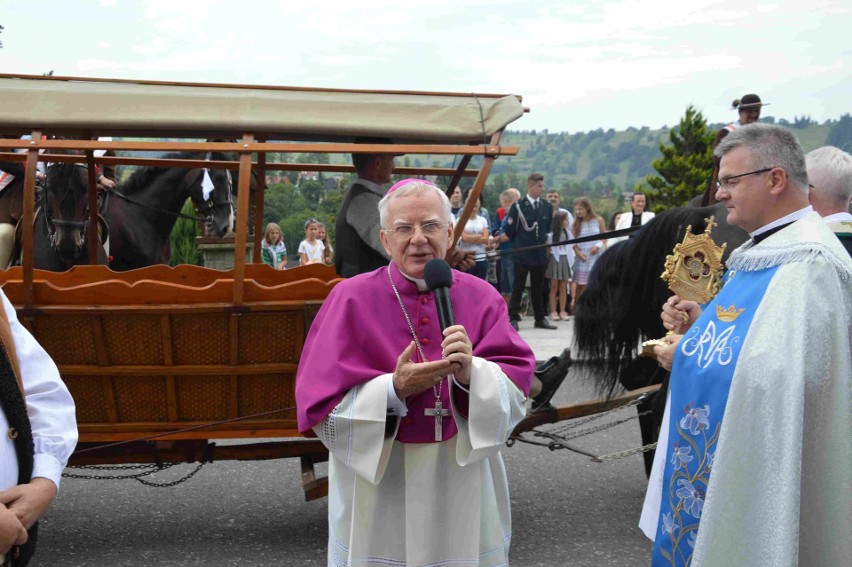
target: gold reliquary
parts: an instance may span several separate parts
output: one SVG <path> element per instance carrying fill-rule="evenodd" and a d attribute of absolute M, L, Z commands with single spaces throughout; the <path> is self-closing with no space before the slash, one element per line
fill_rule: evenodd
<path fill-rule="evenodd" d="M 712 240 L 711 233 L 713 227 L 718 226 L 712 215 L 706 222 L 706 230 L 702 233 L 693 235 L 690 224 L 687 228 L 683 241 L 675 245 L 672 255 L 667 256 L 664 270 L 660 278 L 668 283 L 668 288 L 682 299 L 704 304 L 712 300 L 721 288 L 724 269 L 722 260 L 727 244 L 719 246 Z M 653 346 L 667 344 L 664 339 L 656 339 L 643 342 L 641 355 L 654 357 Z"/>

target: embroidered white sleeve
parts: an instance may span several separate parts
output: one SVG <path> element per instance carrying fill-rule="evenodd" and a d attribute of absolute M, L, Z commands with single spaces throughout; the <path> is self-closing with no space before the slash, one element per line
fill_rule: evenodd
<path fill-rule="evenodd" d="M 384 374 L 354 388 L 348 392 L 344 398 L 321 423 L 314 427 L 314 431 L 336 460 L 373 484 L 380 483 L 386 467 L 395 436 L 385 437 L 388 383 L 392 378 L 392 374 Z"/>
<path fill-rule="evenodd" d="M 502 371 L 498 365 L 477 357 L 473 357 L 469 398 L 468 419 L 463 418 L 453 406 L 454 415 L 459 432 L 456 454 L 457 464 L 464 466 L 487 458 L 499 451 L 514 428 L 525 416 L 524 395 Z"/>

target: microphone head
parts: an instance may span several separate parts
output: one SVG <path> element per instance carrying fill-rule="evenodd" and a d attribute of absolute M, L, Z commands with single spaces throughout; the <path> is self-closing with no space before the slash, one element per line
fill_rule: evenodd
<path fill-rule="evenodd" d="M 444 287 L 448 288 L 452 286 L 452 271 L 449 265 L 445 260 L 438 258 L 434 258 L 426 263 L 424 267 L 424 279 L 428 288 L 433 291 L 439 287 Z"/>

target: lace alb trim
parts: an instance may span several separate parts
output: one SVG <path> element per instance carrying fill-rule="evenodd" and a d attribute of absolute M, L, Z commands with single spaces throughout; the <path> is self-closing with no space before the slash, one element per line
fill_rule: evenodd
<path fill-rule="evenodd" d="M 341 410 L 343 403 L 343 402 L 334 407 L 327 417 L 323 419 L 321 430 L 319 434 L 321 440 L 330 451 L 334 452 L 336 449 L 336 438 L 337 430 L 335 421 L 337 416 Z"/>
<path fill-rule="evenodd" d="M 841 258 L 832 250 L 817 242 L 798 242 L 785 245 L 756 249 L 753 244 L 749 242 L 735 250 L 728 259 L 727 265 L 729 269 L 741 271 L 755 271 L 772 268 L 781 265 L 801 263 L 814 263 L 817 259 L 822 258 L 835 269 L 842 279 L 847 280 L 852 279 L 852 272 L 847 261 Z"/>

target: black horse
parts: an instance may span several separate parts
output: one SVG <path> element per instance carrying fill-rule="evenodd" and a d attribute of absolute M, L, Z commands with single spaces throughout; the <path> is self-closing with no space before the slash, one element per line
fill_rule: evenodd
<path fill-rule="evenodd" d="M 200 218 L 204 219 L 208 235 L 221 236 L 233 230 L 235 220 L 233 182 L 231 171 L 222 169 L 161 167 L 152 166 L 138 170 L 121 186 L 115 190 L 107 192 L 103 200 L 101 210 L 110 228 L 110 265 L 112 269 L 122 271 L 158 264 L 168 264 L 171 256 L 170 234 L 187 199 L 191 199 Z M 205 159 L 205 154 L 183 153 L 165 155 L 163 159 Z M 207 154 L 207 159 L 234 160 L 230 154 Z M 206 197 L 203 187 L 206 175 L 214 186 Z"/>
<path fill-rule="evenodd" d="M 84 265 L 89 263 L 87 242 L 89 217 L 88 206 L 88 176 L 86 166 L 81 164 L 67 163 L 51 164 L 46 171 L 46 178 L 38 199 L 33 232 L 33 264 L 35 268 L 53 271 L 65 271 L 76 265 Z M 107 256 L 102 243 L 98 242 L 98 264 L 107 264 Z"/>
<path fill-rule="evenodd" d="M 702 233 L 706 227 L 705 219 L 714 216 L 718 226 L 713 229 L 712 236 L 716 244 L 727 243 L 725 257 L 749 237 L 745 231 L 727 223 L 727 212 L 723 203 L 707 207 L 684 207 L 661 213 L 627 240 L 610 247 L 596 263 L 585 291 L 577 301 L 575 324 L 576 348 L 583 358 L 589 360 L 594 370 L 593 374 L 604 395 L 611 395 L 620 384 L 629 390 L 650 385 L 643 376 L 637 374 L 632 368 L 637 356 L 637 346 L 640 340 L 662 337 L 666 331 L 660 319 L 661 306 L 671 294 L 661 277 L 666 256 L 671 254 L 675 245 L 682 241 L 687 227 L 691 225 L 693 233 Z"/>
<path fill-rule="evenodd" d="M 727 223 L 727 211 L 723 202 L 712 206 L 678 208 L 659 214 L 630 238 L 609 248 L 596 263 L 584 292 L 577 301 L 574 324 L 575 349 L 581 359 L 588 361 L 584 366 L 590 379 L 594 380 L 602 395 L 609 397 L 620 387 L 630 390 L 664 382 L 668 375 L 651 359 L 638 357 L 638 344 L 643 340 L 662 337 L 666 332 L 660 318 L 661 307 L 671 294 L 661 277 L 667 255 L 671 254 L 675 245 L 681 242 L 688 226 L 697 234 L 706 230 L 706 219 L 713 215 L 718 225 L 711 233 L 716 244 L 728 243 L 723 261 L 730 252 L 748 239 L 748 233 Z M 665 387 L 661 395 L 639 409 L 653 409 L 656 425 L 661 421 L 665 398 Z M 643 442 L 648 443 L 656 440 L 656 428 L 647 420 L 642 424 Z M 652 461 L 646 457 L 646 468 Z"/>

